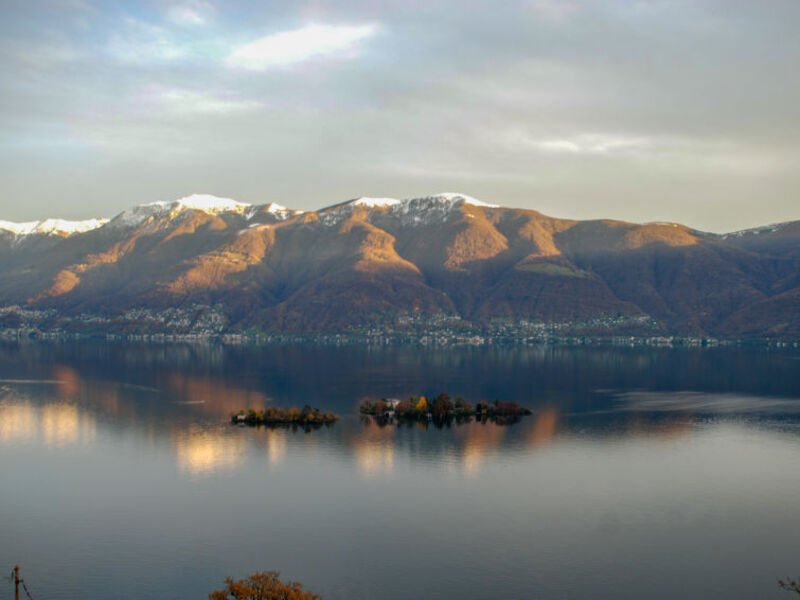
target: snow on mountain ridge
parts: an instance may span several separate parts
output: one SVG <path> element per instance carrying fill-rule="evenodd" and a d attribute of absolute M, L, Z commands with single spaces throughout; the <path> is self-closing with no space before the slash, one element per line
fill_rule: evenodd
<path fill-rule="evenodd" d="M 333 210 L 351 209 L 356 206 L 362 206 L 370 208 L 378 208 L 395 207 L 413 204 L 421 206 L 421 201 L 427 201 L 428 204 L 441 203 L 451 207 L 463 204 L 468 204 L 481 207 L 494 208 L 498 208 L 499 205 L 487 203 L 462 193 L 452 192 L 444 192 L 428 196 L 408 198 L 402 200 L 388 197 L 361 197 L 338 204 L 320 209 L 320 211 Z"/>
<path fill-rule="evenodd" d="M 412 225 L 429 224 L 445 220 L 454 210 L 466 204 L 488 208 L 497 208 L 497 205 L 489 204 L 460 193 L 441 193 L 432 196 L 408 199 L 401 202 L 389 208 L 389 212 L 399 217 L 404 225 Z"/>
<path fill-rule="evenodd" d="M 209 194 L 193 194 L 173 201 L 159 201 L 141 204 L 118 214 L 113 219 L 97 218 L 80 221 L 71 221 L 60 219 L 50 219 L 20 223 L 0 221 L 0 231 L 7 231 L 17 236 L 32 234 L 61 235 L 71 235 L 75 233 L 84 233 L 101 227 L 108 223 L 114 228 L 136 227 L 151 217 L 168 215 L 175 216 L 186 210 L 199 210 L 212 215 L 231 212 L 242 215 L 248 220 L 254 217 L 258 210 L 264 210 L 282 220 L 304 212 L 273 203 L 259 206 Z M 486 203 L 464 194 L 448 192 L 424 197 L 404 199 L 373 197 L 361 197 L 327 209 L 320 209 L 322 223 L 330 225 L 338 222 L 357 207 L 365 207 L 369 209 L 387 209 L 391 214 L 400 215 L 407 224 L 429 222 L 446 216 L 453 209 L 464 204 L 496 209 L 497 205 Z"/>
<path fill-rule="evenodd" d="M 455 202 L 461 201 L 463 203 L 481 207 L 492 208 L 498 208 L 500 205 L 487 203 L 470 196 L 456 192 L 444 192 L 431 196 L 431 198 L 440 198 L 444 200 Z"/>
<path fill-rule="evenodd" d="M 779 223 L 776 223 L 727 233 L 721 235 L 722 239 L 734 238 L 739 238 L 751 235 L 758 235 L 766 233 L 774 233 L 781 230 L 783 227 L 792 222 L 783 222 Z"/>
<path fill-rule="evenodd" d="M 112 220 L 111 225 L 118 227 L 132 227 L 137 226 L 149 218 L 166 214 L 174 215 L 187 210 L 199 210 L 208 214 L 217 214 L 225 212 L 232 212 L 243 214 L 250 209 L 252 209 L 252 205 L 227 198 L 223 198 L 208 194 L 193 194 L 173 201 L 160 201 L 142 204 L 121 213 Z"/>
<path fill-rule="evenodd" d="M 221 212 L 241 212 L 252 206 L 248 203 L 244 203 L 228 198 L 219 197 L 208 194 L 193 194 L 174 201 L 163 201 L 150 203 L 142 205 L 167 209 L 184 208 L 204 211 L 210 214 L 215 214 Z"/>
<path fill-rule="evenodd" d="M 498 205 L 486 203 L 464 194 L 452 192 L 447 192 L 428 196 L 400 200 L 392 198 L 377 198 L 363 197 L 319 210 L 322 225 L 331 226 L 337 224 L 357 207 L 365 207 L 371 209 L 384 209 L 391 215 L 399 216 L 405 225 L 432 223 L 446 218 L 453 210 L 466 204 L 486 208 L 498 208 Z"/>
<path fill-rule="evenodd" d="M 271 214 L 278 220 L 285 220 L 297 214 L 303 213 L 303 211 L 290 209 L 277 203 L 267 203 L 269 204 L 259 206 L 257 205 L 251 205 L 241 213 L 247 221 L 251 220 L 261 211 Z"/>
<path fill-rule="evenodd" d="M 265 207 L 267 211 L 271 213 L 286 212 L 296 212 L 300 213 L 304 211 L 299 211 L 292 209 L 286 207 L 276 203 L 268 203 Z"/>
<path fill-rule="evenodd" d="M 95 218 L 77 221 L 67 220 L 55 218 L 50 218 L 42 220 L 18 223 L 6 221 L 0 221 L 0 230 L 8 231 L 16 236 L 39 235 L 47 235 L 68 236 L 77 233 L 84 233 L 99 228 L 106 224 L 110 220 L 103 218 Z"/>
<path fill-rule="evenodd" d="M 352 205 L 374 207 L 382 207 L 395 205 L 400 203 L 401 200 L 390 198 L 383 198 L 361 197 L 349 202 L 348 205 Z"/>

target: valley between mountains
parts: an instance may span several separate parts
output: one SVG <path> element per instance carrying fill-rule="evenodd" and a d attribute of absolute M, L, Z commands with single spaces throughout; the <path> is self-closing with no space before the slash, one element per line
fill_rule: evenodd
<path fill-rule="evenodd" d="M 395 336 L 424 332 L 515 337 L 549 334 L 613 336 L 706 336 L 727 339 L 800 340 L 800 221 L 720 235 L 672 223 L 637 224 L 612 220 L 577 221 L 546 216 L 536 211 L 490 205 L 458 193 L 409 199 L 361 198 L 313 211 L 297 211 L 273 204 L 251 205 L 205 195 L 138 206 L 112 218 L 77 222 L 55 220 L 27 223 L 0 222 L 0 330 L 96 334 L 203 334 L 253 333 L 315 335 L 348 333 Z"/>

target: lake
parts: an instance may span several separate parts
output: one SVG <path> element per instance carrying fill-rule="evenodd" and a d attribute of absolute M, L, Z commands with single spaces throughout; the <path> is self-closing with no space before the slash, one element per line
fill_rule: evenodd
<path fill-rule="evenodd" d="M 18 563 L 35 600 L 198 599 L 223 586 L 225 576 L 243 577 L 257 570 L 280 569 L 283 578 L 299 580 L 326 599 L 558 599 L 789 598 L 775 585 L 778 578 L 800 575 L 800 349 L 561 347 L 435 349 L 307 346 L 229 347 L 218 345 L 2 342 L 0 356 L 0 571 Z M 424 424 L 380 426 L 357 415 L 360 400 L 443 392 L 470 400 L 514 400 L 535 411 L 513 426 L 476 423 L 440 428 Z M 230 426 L 230 413 L 241 408 L 308 404 L 341 414 L 340 423 L 313 431 Z M 12 597 L 12 586 L 0 579 L 0 597 Z"/>

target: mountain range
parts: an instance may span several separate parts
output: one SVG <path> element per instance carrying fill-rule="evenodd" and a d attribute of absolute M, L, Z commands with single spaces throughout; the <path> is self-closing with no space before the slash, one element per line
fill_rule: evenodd
<path fill-rule="evenodd" d="M 0 221 L 0 328 L 129 333 L 251 332 L 310 334 L 362 331 L 396 333 L 412 328 L 525 335 L 542 329 L 577 334 L 711 336 L 721 338 L 800 339 L 800 220 L 726 234 L 705 233 L 677 223 L 638 224 L 614 220 L 575 220 L 550 217 L 535 211 L 488 204 L 462 194 L 449 193 L 410 199 L 360 198 L 313 211 L 292 210 L 276 204 L 252 205 L 206 195 L 141 205 L 108 219 L 14 223 Z"/>

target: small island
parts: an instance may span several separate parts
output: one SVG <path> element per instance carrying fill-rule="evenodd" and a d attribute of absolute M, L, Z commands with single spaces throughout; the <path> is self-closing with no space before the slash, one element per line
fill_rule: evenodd
<path fill-rule="evenodd" d="M 531 414 L 530 410 L 515 402 L 494 400 L 493 402 L 481 401 L 474 405 L 458 397 L 454 400 L 446 393 L 441 393 L 430 400 L 424 396 L 412 396 L 408 400 L 384 399 L 377 401 L 365 401 L 360 404 L 359 411 L 362 415 L 372 416 L 380 422 L 389 422 L 395 420 L 399 422 L 430 421 L 441 423 L 454 420 L 460 423 L 474 419 L 481 421 L 491 421 L 503 424 L 516 422 L 522 416 Z"/>
<path fill-rule="evenodd" d="M 329 411 L 323 412 L 306 404 L 301 410 L 295 406 L 288 409 L 279 407 L 269 407 L 262 410 L 251 409 L 247 410 L 241 410 L 231 415 L 231 422 L 235 424 L 255 426 L 302 426 L 306 428 L 315 428 L 324 425 L 330 425 L 339 420 L 339 416 Z"/>

